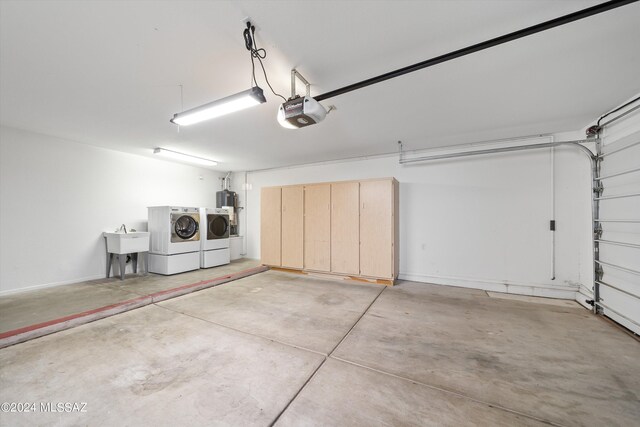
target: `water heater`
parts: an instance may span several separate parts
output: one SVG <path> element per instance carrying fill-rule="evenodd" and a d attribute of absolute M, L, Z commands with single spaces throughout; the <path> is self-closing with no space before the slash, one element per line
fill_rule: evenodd
<path fill-rule="evenodd" d="M 237 193 L 226 189 L 221 191 L 216 192 L 216 207 L 221 208 L 226 206 L 230 207 L 237 208 Z"/>

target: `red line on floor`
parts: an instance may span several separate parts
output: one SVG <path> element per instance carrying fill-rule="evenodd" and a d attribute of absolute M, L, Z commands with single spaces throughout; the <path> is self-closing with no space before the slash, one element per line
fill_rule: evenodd
<path fill-rule="evenodd" d="M 155 297 L 171 294 L 178 296 L 188 293 L 183 291 L 193 288 L 197 288 L 201 286 L 218 282 L 222 283 L 230 281 L 268 270 L 268 268 L 263 266 L 253 268 L 222 276 L 165 290 L 131 299 L 113 304 L 75 314 L 28 326 L 5 332 L 0 334 L 0 348 L 4 347 L 1 341 L 4 339 L 44 329 L 51 326 L 60 324 L 61 325 L 72 320 L 79 319 L 115 309 L 133 305 L 137 307 L 136 303 L 141 303 L 148 298 L 149 302 L 143 305 L 151 304 Z M 46 334 L 59 331 L 58 330 L 46 332 Z M 36 335 L 30 338 L 36 338 L 43 335 Z M 118 314 L 127 310 L 123 310 L 113 314 Z M 86 322 L 93 320 L 99 320 L 92 318 Z M 23 341 L 18 341 L 11 344 L 15 344 Z M 60 330 L 67 329 L 62 327 Z"/>
<path fill-rule="evenodd" d="M 67 322 L 67 321 L 94 314 L 122 306 L 126 306 L 138 301 L 148 298 L 147 296 L 143 296 L 109 305 L 75 314 L 40 323 L 9 331 L 0 334 L 0 339 L 1 339 L 47 327 L 55 324 Z"/>

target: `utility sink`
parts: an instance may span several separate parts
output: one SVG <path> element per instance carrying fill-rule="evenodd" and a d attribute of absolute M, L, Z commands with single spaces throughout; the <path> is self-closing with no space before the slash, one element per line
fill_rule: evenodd
<path fill-rule="evenodd" d="M 119 254 L 125 254 L 141 252 L 149 252 L 149 232 L 139 232 L 130 232 L 126 233 L 120 232 L 104 232 L 103 234 L 106 239 L 106 248 L 108 253 Z"/>

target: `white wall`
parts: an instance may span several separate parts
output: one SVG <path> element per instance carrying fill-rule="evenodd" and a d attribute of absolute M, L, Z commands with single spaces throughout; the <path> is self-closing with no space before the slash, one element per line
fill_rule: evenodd
<path fill-rule="evenodd" d="M 104 277 L 106 267 L 103 231 L 111 231 L 124 222 L 128 228 L 147 230 L 147 207 L 156 205 L 215 206 L 215 193 L 219 187 L 219 172 L 90 146 L 39 134 L 3 127 L 0 131 L 0 294 L 10 292 Z"/>
<path fill-rule="evenodd" d="M 400 276 L 405 279 L 510 292 L 571 298 L 578 286 L 591 287 L 592 273 L 591 255 L 589 166 L 585 156 L 573 148 L 555 148 L 554 185 L 550 150 L 472 157 L 406 166 L 399 165 L 397 156 L 342 161 L 248 173 L 249 190 L 244 190 L 245 173 L 233 173 L 232 188 L 240 195 L 240 233 L 245 236 L 247 257 L 259 258 L 260 217 L 260 188 L 264 186 L 394 176 L 400 181 Z M 103 231 L 114 229 L 122 223 L 140 230 L 146 230 L 147 206 L 165 204 L 213 207 L 222 174 L 209 170 L 89 146 L 20 130 L 1 128 L 0 140 L 0 293 L 103 277 L 105 268 Z M 555 252 L 555 280 L 551 280 L 552 244 L 548 225 L 554 201 L 557 226 Z"/>
<path fill-rule="evenodd" d="M 397 156 L 363 159 L 253 172 L 248 173 L 248 181 L 251 186 L 247 196 L 248 257 L 259 258 L 260 215 L 260 187 L 267 186 L 394 176 L 400 183 L 400 278 L 419 281 L 533 295 L 553 296 L 573 299 L 580 283 L 590 287 L 592 274 L 590 234 L 590 165 L 585 155 L 571 147 L 555 149 L 554 181 L 550 149 L 470 157 L 411 165 L 399 165 Z M 552 237 L 549 228 L 554 200 L 557 224 L 555 252 L 555 280 L 552 280 Z"/>
<path fill-rule="evenodd" d="M 555 214 L 557 228 L 556 235 L 556 276 L 566 284 L 576 286 L 580 289 L 587 290 L 593 288 L 593 265 L 591 185 L 591 165 L 584 153 L 572 147 L 559 147 L 554 149 L 555 153 L 555 184 L 554 188 Z M 581 132 L 573 137 L 561 137 L 556 140 L 566 140 L 583 138 L 585 133 Z"/>

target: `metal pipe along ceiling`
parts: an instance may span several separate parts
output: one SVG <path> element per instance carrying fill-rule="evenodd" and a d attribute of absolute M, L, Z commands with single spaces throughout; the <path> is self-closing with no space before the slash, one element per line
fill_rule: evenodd
<path fill-rule="evenodd" d="M 481 155 L 524 150 L 548 148 L 568 145 L 580 148 L 591 160 L 595 160 L 595 155 L 585 146 L 580 144 L 590 142 L 596 141 L 592 139 L 585 139 L 587 140 L 565 141 L 561 141 L 514 146 L 502 147 L 488 149 L 476 150 L 461 152 L 419 157 L 407 159 L 400 157 L 399 164 L 405 164 L 446 159 L 477 155 Z"/>
<path fill-rule="evenodd" d="M 454 51 L 399 69 L 374 77 L 331 91 L 318 95 L 313 98 L 317 101 L 321 101 L 352 91 L 390 79 L 464 56 L 540 32 L 560 26 L 598 14 L 632 3 L 639 1 L 637 0 L 613 0 L 541 23 L 482 42 Z"/>

